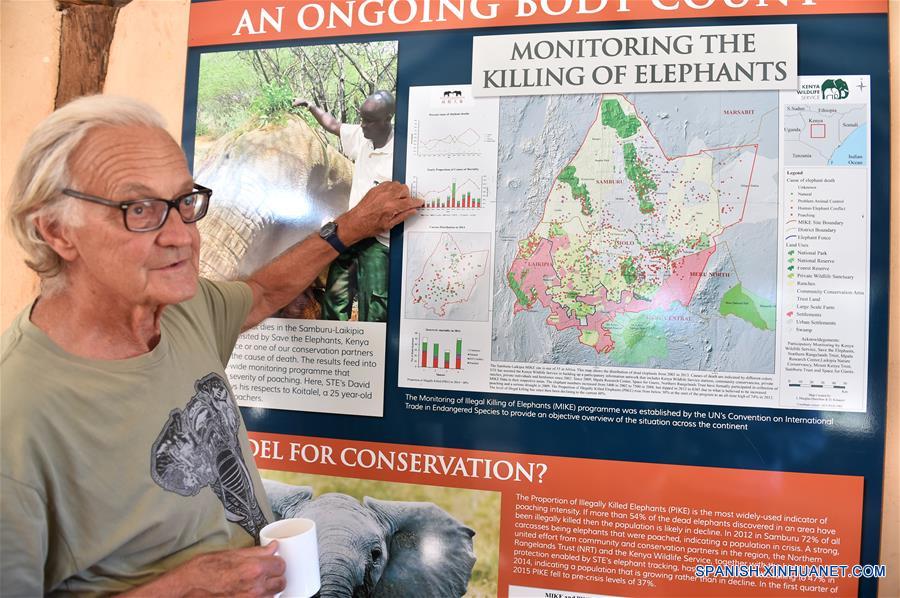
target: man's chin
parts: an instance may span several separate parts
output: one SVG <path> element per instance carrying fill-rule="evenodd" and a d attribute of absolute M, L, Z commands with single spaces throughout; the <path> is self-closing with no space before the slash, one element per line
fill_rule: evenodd
<path fill-rule="evenodd" d="M 177 304 L 188 300 L 192 298 L 196 295 L 199 285 L 197 276 L 189 277 L 184 276 L 184 280 L 176 281 L 169 281 L 159 289 L 158 295 L 161 303 L 168 305 Z"/>

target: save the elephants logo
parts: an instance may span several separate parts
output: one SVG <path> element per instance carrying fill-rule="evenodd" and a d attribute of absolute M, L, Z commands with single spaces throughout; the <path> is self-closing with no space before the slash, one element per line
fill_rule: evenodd
<path fill-rule="evenodd" d="M 821 99 L 841 100 L 846 99 L 849 95 L 849 85 L 842 79 L 827 79 L 820 85 L 821 95 Z"/>

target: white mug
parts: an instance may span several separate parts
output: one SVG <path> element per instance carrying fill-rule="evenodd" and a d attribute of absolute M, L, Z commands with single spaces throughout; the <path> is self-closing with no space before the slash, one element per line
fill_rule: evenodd
<path fill-rule="evenodd" d="M 278 541 L 277 555 L 284 559 L 286 566 L 286 588 L 278 595 L 287 598 L 308 598 L 319 592 L 321 583 L 320 577 L 316 526 L 314 520 L 301 518 L 290 518 L 276 521 L 265 526 L 260 533 L 260 545 L 265 546 L 274 540 Z"/>

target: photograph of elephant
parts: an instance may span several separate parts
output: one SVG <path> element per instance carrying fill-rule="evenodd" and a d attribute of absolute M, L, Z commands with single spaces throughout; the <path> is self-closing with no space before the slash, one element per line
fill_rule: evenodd
<path fill-rule="evenodd" d="M 354 181 L 354 172 L 366 161 L 348 150 L 352 132 L 357 147 L 383 145 L 378 159 L 387 160 L 385 181 L 391 179 L 393 140 L 393 96 L 396 86 L 397 42 L 313 45 L 203 53 L 200 58 L 193 167 L 195 180 L 214 190 L 208 214 L 198 225 L 203 239 L 200 260 L 201 275 L 213 279 L 234 279 L 247 275 L 351 207 L 351 194 L 362 195 L 369 189 Z M 368 301 L 347 293 L 348 282 L 340 290 L 326 269 L 318 282 L 275 316 L 311 319 L 362 319 L 384 321 L 367 317 Z M 374 110 L 377 134 L 362 134 Z M 386 260 L 388 250 L 381 238 L 372 241 Z M 346 307 L 330 309 L 335 292 Z M 350 263 L 346 276 L 357 282 L 355 264 Z M 366 103 L 375 94 L 391 101 Z M 386 306 L 386 293 L 378 299 Z M 385 264 L 383 279 L 387 288 Z"/>
<path fill-rule="evenodd" d="M 276 518 L 305 517 L 316 521 L 322 584 L 321 598 L 407 597 L 456 598 L 462 596 L 484 598 L 497 596 L 499 545 L 500 493 L 494 492 L 314 475 L 265 470 L 260 472 Z"/>

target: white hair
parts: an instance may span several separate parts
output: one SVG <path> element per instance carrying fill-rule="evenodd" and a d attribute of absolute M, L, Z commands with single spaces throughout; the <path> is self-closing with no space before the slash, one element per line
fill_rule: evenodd
<path fill-rule="evenodd" d="M 61 286 L 65 262 L 42 238 L 36 226 L 37 217 L 44 217 L 51 223 L 78 225 L 80 218 L 80 209 L 76 207 L 78 202 L 66 201 L 60 190 L 72 185 L 72 174 L 69 169 L 69 162 L 74 151 L 88 132 L 97 127 L 143 126 L 165 129 L 165 123 L 162 117 L 153 107 L 139 100 L 120 96 L 92 95 L 74 100 L 51 114 L 36 127 L 26 143 L 16 169 L 10 189 L 9 223 L 16 238 L 26 253 L 26 264 L 41 277 L 43 291 L 48 292 Z"/>

